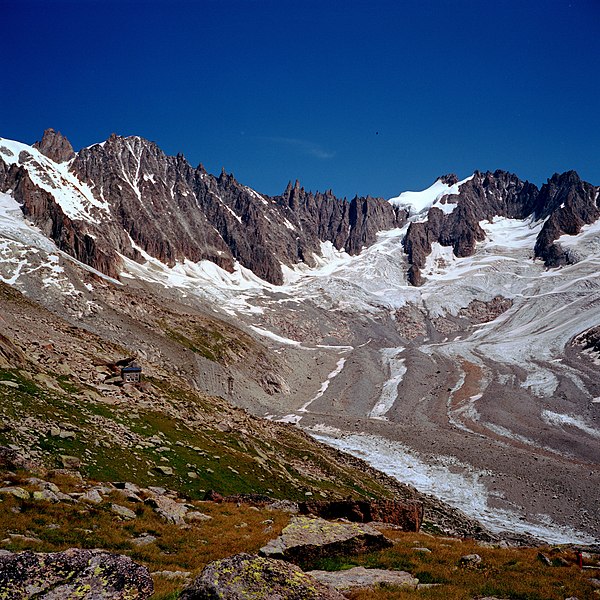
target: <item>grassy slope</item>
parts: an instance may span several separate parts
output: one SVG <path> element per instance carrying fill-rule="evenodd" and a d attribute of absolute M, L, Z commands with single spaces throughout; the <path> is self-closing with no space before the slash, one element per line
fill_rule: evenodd
<path fill-rule="evenodd" d="M 390 496 L 395 493 L 392 487 L 374 475 L 362 472 L 292 426 L 262 421 L 220 399 L 194 391 L 185 380 L 158 364 L 145 364 L 146 379 L 141 387 L 104 385 L 103 380 L 112 374 L 106 364 L 129 355 L 127 351 L 116 344 L 70 324 L 27 299 L 14 289 L 1 285 L 0 302 L 10 326 L 3 331 L 22 352 L 22 362 L 0 361 L 0 380 L 10 381 L 12 385 L 0 385 L 0 444 L 15 444 L 49 467 L 60 467 L 61 455 L 72 455 L 82 460 L 81 472 L 86 476 L 102 481 L 128 480 L 143 485 L 160 485 L 174 489 L 193 498 L 200 498 L 207 489 L 215 489 L 222 493 L 265 493 L 278 498 L 301 499 L 308 493 L 321 496 Z M 218 358 L 225 355 L 224 336 L 233 337 L 232 326 L 221 327 L 219 332 L 204 330 L 203 342 L 206 353 Z M 236 349 L 251 344 L 250 338 L 239 334 Z M 159 466 L 171 467 L 173 475 L 161 474 Z M 206 319 L 203 327 L 218 327 L 218 323 Z"/>

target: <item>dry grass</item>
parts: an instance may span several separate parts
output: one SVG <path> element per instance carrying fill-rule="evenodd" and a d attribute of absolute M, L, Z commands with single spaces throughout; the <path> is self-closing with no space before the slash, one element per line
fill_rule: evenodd
<path fill-rule="evenodd" d="M 208 562 L 241 552 L 255 552 L 268 541 L 277 536 L 290 517 L 285 513 L 226 503 L 222 504 L 195 502 L 196 509 L 211 516 L 211 520 L 182 528 L 165 522 L 146 505 L 126 502 L 115 493 L 108 501 L 98 505 L 24 501 L 5 495 L 0 506 L 0 547 L 11 551 L 32 550 L 42 552 L 56 552 L 70 547 L 99 548 L 126 555 L 148 567 L 152 571 L 190 571 L 194 577 Z M 184 586 L 182 581 L 155 577 L 155 595 L 157 599 L 175 597 L 174 592 Z M 136 511 L 136 519 L 124 521 L 109 510 L 111 501 Z M 156 541 L 146 546 L 135 546 L 133 539 L 147 533 L 156 537 Z M 11 534 L 26 536 L 30 541 L 9 536 Z M 272 524 L 263 522 L 272 519 Z"/>
<path fill-rule="evenodd" d="M 359 566 L 396 569 L 409 571 L 423 583 L 434 583 L 440 585 L 416 590 L 387 586 L 372 590 L 362 590 L 349 593 L 350 600 L 401 600 L 411 598 L 446 600 L 462 600 L 490 596 L 520 600 L 562 600 L 574 596 L 580 600 L 599 598 L 589 582 L 590 572 L 582 571 L 575 565 L 575 552 L 557 548 L 510 548 L 506 549 L 481 547 L 473 541 L 430 536 L 426 534 L 419 534 L 387 531 L 386 535 L 397 542 L 391 549 L 358 557 L 347 557 L 338 561 L 338 567 Z M 463 555 L 478 553 L 483 560 L 479 565 L 471 567 L 458 566 Z M 539 560 L 538 555 L 541 550 L 557 564 L 559 558 L 569 562 L 568 566 L 547 566 Z M 418 551 L 414 548 L 428 548 L 431 552 Z"/>
<path fill-rule="evenodd" d="M 209 562 L 241 552 L 255 552 L 269 540 L 277 536 L 288 522 L 289 514 L 227 503 L 192 502 L 196 509 L 211 516 L 211 520 L 182 528 L 165 522 L 145 504 L 126 502 L 116 491 L 100 505 L 82 503 L 52 503 L 19 499 L 4 495 L 0 504 L 0 548 L 16 551 L 28 549 L 43 552 L 59 551 L 70 547 L 99 548 L 127 555 L 152 571 L 190 571 L 194 577 Z M 575 564 L 575 552 L 559 548 L 491 548 L 479 546 L 475 541 L 388 530 L 385 534 L 395 541 L 395 546 L 389 549 L 359 556 L 340 556 L 312 565 L 316 568 L 337 570 L 359 565 L 408 571 L 424 583 L 440 584 L 430 588 L 410 589 L 387 586 L 375 589 L 355 591 L 349 594 L 350 600 L 398 600 L 410 598 L 460 600 L 489 596 L 519 600 L 562 600 L 573 596 L 581 600 L 600 598 L 589 582 L 592 572 L 580 570 Z M 155 599 L 174 600 L 185 585 L 184 579 L 171 580 L 155 576 Z M 134 520 L 123 520 L 110 511 L 111 501 L 126 506 L 137 513 Z M 482 556 L 482 563 L 472 567 L 460 567 L 460 557 L 474 552 Z M 63 490 L 77 491 L 79 483 L 59 474 L 54 478 Z M 145 546 L 136 546 L 132 541 L 143 534 L 151 534 L 157 540 Z M 546 566 L 537 558 L 540 550 L 552 559 L 555 566 Z M 23 478 L 11 477 L 13 481 L 27 487 Z M 416 548 L 428 548 L 429 553 Z"/>

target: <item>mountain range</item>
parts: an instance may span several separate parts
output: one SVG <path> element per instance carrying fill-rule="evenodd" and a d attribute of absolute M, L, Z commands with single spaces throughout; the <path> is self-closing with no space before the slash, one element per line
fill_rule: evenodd
<path fill-rule="evenodd" d="M 331 191 L 311 193 L 295 181 L 278 196 L 267 196 L 242 184 L 224 171 L 217 177 L 177 156 L 167 157 L 157 145 L 142 138 L 116 136 L 75 152 L 64 135 L 49 129 L 33 146 L 0 138 L 0 278 L 39 310 L 38 318 L 7 310 L 0 323 L 6 372 L 14 372 L 30 361 L 51 364 L 38 384 L 65 389 L 61 382 L 76 386 L 80 395 L 133 404 L 141 398 L 114 396 L 111 386 L 77 370 L 109 376 L 108 363 L 129 354 L 163 382 L 171 375 L 183 389 L 221 399 L 256 416 L 301 428 L 321 442 L 351 453 L 392 476 L 450 504 L 495 532 L 510 531 L 552 541 L 598 542 L 600 403 L 600 298 L 598 279 L 600 260 L 600 188 L 582 180 L 574 171 L 554 175 L 540 188 L 506 171 L 476 172 L 464 179 L 445 174 L 423 192 L 404 192 L 395 198 L 336 198 Z M 3 433 L 7 442 L 27 447 L 41 460 L 47 451 L 41 440 L 15 426 Z M 79 349 L 71 354 L 63 334 L 59 354 L 53 347 L 51 328 L 38 326 L 56 319 L 72 328 Z M 100 364 L 80 343 L 88 335 L 106 348 Z M 159 398 L 142 398 L 158 410 Z M 33 409 L 27 418 L 41 419 Z"/>

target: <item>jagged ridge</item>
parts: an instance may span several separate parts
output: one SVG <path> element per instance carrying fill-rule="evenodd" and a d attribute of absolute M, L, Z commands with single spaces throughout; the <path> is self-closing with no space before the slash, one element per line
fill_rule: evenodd
<path fill-rule="evenodd" d="M 0 161 L 0 191 L 10 191 L 28 217 L 66 253 L 114 278 L 122 271 L 122 256 L 141 262 L 145 253 L 171 266 L 178 262 L 207 260 L 232 273 L 237 263 L 272 284 L 283 284 L 282 264 L 291 265 L 301 262 L 314 266 L 314 256 L 321 254 L 321 242 L 327 241 L 353 255 L 375 242 L 378 232 L 405 225 L 410 212 L 381 198 L 356 197 L 350 201 L 336 198 L 331 191 L 312 193 L 291 182 L 281 196 L 269 197 L 244 186 L 224 170 L 218 178 L 206 172 L 202 165 L 194 169 L 182 155 L 167 157 L 157 145 L 139 137 L 124 138 L 113 134 L 106 142 L 85 148 L 75 154 L 67 139 L 50 128 L 32 148 L 21 144 L 18 157 Z M 478 172 L 459 186 L 458 193 L 445 196 L 445 207 L 431 206 L 424 220 L 410 222 L 403 244 L 409 262 L 408 281 L 414 285 L 423 284 L 421 271 L 434 243 L 452 247 L 457 258 L 473 255 L 477 243 L 486 237 L 479 223 L 497 216 L 520 219 L 546 220 L 535 244 L 534 255 L 550 267 L 560 266 L 577 260 L 556 241 L 562 234 L 577 234 L 583 225 L 595 222 L 600 215 L 598 188 L 581 180 L 575 171 L 553 176 L 541 189 L 505 171 L 485 172 Z M 90 190 L 88 197 L 71 181 L 71 195 L 81 192 L 88 206 L 73 214 L 58 198 L 66 172 Z M 454 174 L 440 180 L 451 186 L 459 182 Z M 0 144 L 0 158 L 13 154 Z"/>
<path fill-rule="evenodd" d="M 432 244 L 436 242 L 444 246 L 452 246 L 454 254 L 459 258 L 474 255 L 476 243 L 486 238 L 479 223 L 483 220 L 491 220 L 497 216 L 515 219 L 525 219 L 546 220 L 537 238 L 534 250 L 535 257 L 543 260 L 547 267 L 556 267 L 576 260 L 556 242 L 562 234 L 578 234 L 583 225 L 593 223 L 600 215 L 598 207 L 598 188 L 582 181 L 574 170 L 562 175 L 555 174 L 540 190 L 532 183 L 520 180 L 516 175 L 501 170 L 483 173 L 476 171 L 473 177 L 461 185 L 458 194 L 446 196 L 445 201 L 456 205 L 452 211 L 445 212 L 435 205 L 430 208 L 426 220 L 412 222 L 402 243 L 410 264 L 408 279 L 414 285 L 421 285 L 423 281 L 420 271 L 425 265 L 426 258 L 431 252 Z M 448 183 L 456 183 L 456 176 L 446 176 Z"/>
<path fill-rule="evenodd" d="M 144 252 L 171 266 L 178 262 L 208 260 L 231 272 L 236 261 L 273 285 L 283 283 L 281 264 L 314 263 L 313 254 L 320 254 L 320 241 L 331 241 L 336 248 L 355 254 L 374 241 L 378 231 L 395 227 L 404 222 L 405 215 L 381 199 L 355 197 L 351 202 L 338 199 L 330 191 L 324 194 L 307 192 L 297 183 L 275 198 L 262 195 L 236 181 L 233 175 L 222 172 L 218 178 L 208 174 L 201 165 L 194 169 L 182 155 L 168 157 L 153 143 L 139 137 L 122 138 L 113 134 L 106 142 L 85 148 L 73 155 L 69 142 L 58 133 L 49 129 L 34 147 L 53 161 L 67 161 L 69 172 L 88 185 L 94 197 L 107 206 L 108 212 L 97 219 L 78 219 L 66 214 L 48 191 L 43 189 L 32 180 L 30 170 L 53 168 L 37 161 L 33 151 L 23 150 L 14 164 L 0 166 L 0 191 L 11 190 L 25 213 L 63 250 L 85 263 L 111 276 L 117 276 L 122 266 L 120 255 L 140 261 Z"/>

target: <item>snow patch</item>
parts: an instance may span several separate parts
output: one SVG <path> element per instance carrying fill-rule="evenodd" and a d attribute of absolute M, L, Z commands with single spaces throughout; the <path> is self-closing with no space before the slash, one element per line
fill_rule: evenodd
<path fill-rule="evenodd" d="M 69 171 L 69 163 L 56 163 L 31 146 L 14 141 L 0 138 L 0 159 L 8 165 L 21 165 L 26 169 L 33 183 L 37 186 L 51 194 L 66 215 L 73 220 L 81 220 L 93 223 L 99 223 L 110 214 L 108 203 L 95 198 L 90 188 Z"/>
<path fill-rule="evenodd" d="M 543 420 L 548 424 L 561 426 L 565 425 L 574 427 L 582 431 L 595 438 L 600 439 L 600 430 L 589 425 L 581 418 L 574 416 L 557 413 L 547 410 L 543 410 L 541 414 Z"/>
<path fill-rule="evenodd" d="M 297 346 L 301 346 L 301 342 L 280 336 L 274 333 L 256 326 L 251 325 L 249 328 L 256 333 L 262 336 L 266 337 L 275 341 L 282 344 Z"/>
<path fill-rule="evenodd" d="M 498 532 L 506 531 L 530 534 L 553 544 L 572 543 L 591 544 L 600 541 L 591 536 L 554 523 L 547 515 L 536 515 L 536 522 L 528 522 L 517 512 L 489 506 L 488 501 L 490 494 L 482 481 L 483 477 L 491 475 L 491 472 L 476 470 L 452 457 L 440 456 L 425 461 L 402 444 L 379 436 L 362 433 L 352 434 L 322 425 L 305 429 L 316 439 L 342 451 L 347 452 L 364 460 L 376 468 L 404 483 L 411 484 L 421 492 L 431 494 L 478 520 L 492 531 Z"/>
<path fill-rule="evenodd" d="M 454 203 L 441 203 L 440 200 L 445 196 L 459 194 L 459 189 L 461 185 L 473 179 L 474 175 L 473 175 L 452 185 L 447 184 L 438 179 L 428 188 L 419 192 L 411 191 L 402 192 L 399 196 L 389 199 L 390 203 L 395 206 L 408 209 L 410 215 L 420 214 L 435 206 L 447 214 L 451 213 L 457 205 Z"/>
<path fill-rule="evenodd" d="M 308 412 L 308 407 L 315 401 L 322 396 L 328 388 L 330 384 L 332 379 L 336 377 L 341 372 L 344 367 L 347 358 L 341 358 L 337 363 L 336 369 L 330 372 L 325 382 L 322 383 L 319 391 L 312 399 L 305 403 L 302 407 L 298 409 L 298 412 Z"/>
<path fill-rule="evenodd" d="M 408 369 L 404 366 L 405 359 L 397 357 L 404 351 L 404 347 L 397 348 L 384 348 L 381 350 L 382 362 L 389 374 L 388 380 L 384 383 L 380 397 L 377 403 L 369 413 L 369 417 L 375 419 L 387 420 L 385 416 L 388 411 L 392 408 L 398 397 L 398 387 Z"/>

